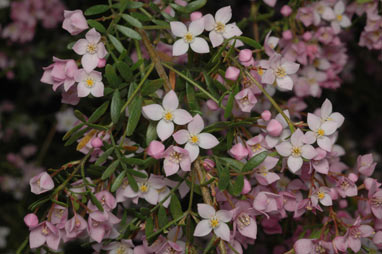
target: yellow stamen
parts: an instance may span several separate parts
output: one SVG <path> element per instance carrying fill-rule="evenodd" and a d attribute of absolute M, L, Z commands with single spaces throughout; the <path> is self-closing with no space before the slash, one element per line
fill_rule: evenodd
<path fill-rule="evenodd" d="M 325 135 L 325 131 L 324 130 L 320 128 L 317 132 L 318 135 L 321 136 Z"/>
<path fill-rule="evenodd" d="M 86 84 L 89 88 L 93 87 L 95 83 L 93 79 L 89 78 L 86 79 Z"/>
<path fill-rule="evenodd" d="M 146 184 L 142 184 L 140 187 L 140 192 L 145 193 L 149 190 L 147 189 L 149 189 L 147 184 L 145 183 Z"/>
<path fill-rule="evenodd" d="M 215 227 L 219 226 L 219 220 L 215 217 L 214 217 L 210 219 L 210 226 L 213 228 L 217 228 Z"/>
<path fill-rule="evenodd" d="M 342 21 L 343 17 L 342 15 L 337 15 L 336 17 L 338 21 Z"/>
<path fill-rule="evenodd" d="M 199 142 L 199 137 L 196 135 L 191 135 L 190 140 L 191 143 L 195 144 Z"/>
<path fill-rule="evenodd" d="M 320 191 L 317 193 L 318 199 L 322 200 L 325 196 L 325 193 Z"/>
<path fill-rule="evenodd" d="M 301 155 L 301 151 L 300 147 L 293 147 L 292 150 L 292 156 L 296 157 L 300 157 Z"/>
<path fill-rule="evenodd" d="M 170 112 L 166 112 L 164 115 L 164 119 L 168 121 L 171 121 L 173 118 L 173 114 Z"/>
<path fill-rule="evenodd" d="M 86 49 L 89 54 L 95 54 L 97 51 L 97 45 L 93 43 L 89 43 L 87 46 L 87 49 Z"/>
<path fill-rule="evenodd" d="M 275 72 L 275 75 L 280 78 L 282 78 L 286 76 L 287 75 L 285 69 L 281 67 L 278 67 Z"/>
<path fill-rule="evenodd" d="M 186 33 L 184 36 L 184 41 L 187 43 L 191 43 L 194 39 L 194 38 L 193 34 L 189 33 Z"/>
<path fill-rule="evenodd" d="M 221 33 L 223 33 L 225 30 L 225 24 L 221 23 L 222 22 L 217 22 L 215 28 L 216 32 Z"/>

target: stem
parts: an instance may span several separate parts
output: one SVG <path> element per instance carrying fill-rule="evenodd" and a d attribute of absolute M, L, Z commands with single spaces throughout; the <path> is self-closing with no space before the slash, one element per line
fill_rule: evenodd
<path fill-rule="evenodd" d="M 195 86 L 196 87 L 202 92 L 215 102 L 218 104 L 219 104 L 219 101 L 214 97 L 206 90 L 197 83 L 188 77 L 171 66 L 165 63 L 163 63 L 164 66 L 169 69 L 173 71 L 188 82 Z M 224 110 L 224 107 L 223 108 Z"/>
<path fill-rule="evenodd" d="M 281 114 L 288 124 L 289 128 L 291 131 L 292 134 L 295 130 L 295 128 L 293 124 L 289 118 L 283 111 L 270 95 L 269 95 L 260 83 L 246 70 L 244 72 L 247 78 L 248 78 L 253 82 L 256 84 L 256 85 L 268 99 L 277 111 Z"/>
<path fill-rule="evenodd" d="M 135 46 L 137 52 L 137 56 L 139 60 L 142 59 L 142 54 L 140 46 L 138 40 L 134 40 Z M 143 60 L 139 67 L 141 77 L 145 76 L 144 75 L 144 62 Z"/>

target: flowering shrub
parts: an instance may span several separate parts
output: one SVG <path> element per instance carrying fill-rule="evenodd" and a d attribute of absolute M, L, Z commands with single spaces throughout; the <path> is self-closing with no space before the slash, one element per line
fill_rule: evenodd
<path fill-rule="evenodd" d="M 337 142 L 345 117 L 336 110 L 336 104 L 322 95 L 341 86 L 340 74 L 345 70 L 348 58 L 344 37 L 357 16 L 366 15 L 367 21 L 358 44 L 372 50 L 382 50 L 382 29 L 381 2 L 377 0 L 349 2 L 340 0 L 292 1 L 285 5 L 272 1 L 250 2 L 250 16 L 234 22 L 231 6 L 225 6 L 210 13 L 203 12 L 207 0 L 144 1 L 110 0 L 84 10 L 64 10 L 62 28 L 74 37 L 69 45 L 73 59 L 63 59 L 53 56 L 53 63 L 43 69 L 42 82 L 62 97 L 61 103 L 77 106 L 58 112 L 55 130 L 67 133 L 62 138 L 65 146 L 74 146 L 78 153 L 62 165 L 44 170 L 31 163 L 33 177 L 28 175 L 30 190 L 39 198 L 31 203 L 24 221 L 31 232 L 16 252 L 59 251 L 69 242 L 78 240 L 91 247 L 94 253 L 241 253 L 257 249 L 261 253 L 371 253 L 382 248 L 382 190 L 377 178 L 373 178 L 376 163 L 372 154 L 358 155 L 355 165 L 347 165 L 342 158 L 347 151 Z M 45 2 L 23 0 L 12 4 L 12 13 L 18 9 L 36 8 L 43 11 L 50 8 Z M 36 147 L 27 147 L 21 155 L 10 154 L 6 160 L 25 169 L 25 159 L 36 152 Z M 61 20 L 56 16 L 52 20 L 37 11 L 31 19 L 40 20 L 49 28 Z M 262 244 L 264 237 L 283 233 L 286 237 L 271 246 Z M 10 36 L 4 29 L 3 37 L 25 43 L 24 33 Z M 7 28 L 29 24 L 11 14 L 12 22 Z M 320 107 L 309 109 L 306 103 L 311 97 L 320 102 Z M 279 5 L 277 16 L 272 8 Z"/>

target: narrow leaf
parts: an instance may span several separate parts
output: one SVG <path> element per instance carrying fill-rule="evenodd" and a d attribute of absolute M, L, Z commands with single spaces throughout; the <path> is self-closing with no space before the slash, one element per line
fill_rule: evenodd
<path fill-rule="evenodd" d="M 116 160 L 107 167 L 102 176 L 101 179 L 104 180 L 108 179 L 114 172 L 119 164 L 119 160 Z"/>
<path fill-rule="evenodd" d="M 117 177 L 114 181 L 111 187 L 111 192 L 115 192 L 122 184 L 126 174 L 126 170 L 123 170 Z"/>
<path fill-rule="evenodd" d="M 113 94 L 110 111 L 111 113 L 111 118 L 113 123 L 116 124 L 118 121 L 120 116 L 120 112 L 122 105 L 122 103 L 119 90 L 117 89 L 116 89 Z"/>
<path fill-rule="evenodd" d="M 88 16 L 90 15 L 94 15 L 103 13 L 107 11 L 108 9 L 109 11 L 109 6 L 107 5 L 96 5 L 94 6 L 93 6 L 87 9 L 84 14 Z"/>
<path fill-rule="evenodd" d="M 131 25 L 135 27 L 140 28 L 142 27 L 142 23 L 137 19 L 127 14 L 123 14 L 122 17 L 123 19 Z"/>
<path fill-rule="evenodd" d="M 173 195 L 172 193 L 170 204 L 170 211 L 172 215 L 173 218 L 179 218 L 183 213 L 180 201 L 179 200 L 174 193 Z"/>
<path fill-rule="evenodd" d="M 267 150 L 256 155 L 249 160 L 244 166 L 242 170 L 242 172 L 247 172 L 252 170 L 257 167 L 264 161 L 268 154 Z"/>
<path fill-rule="evenodd" d="M 141 40 L 141 35 L 140 37 L 139 33 L 132 29 L 125 26 L 120 25 L 116 25 L 117 30 L 121 32 L 121 33 L 127 37 L 137 40 Z"/>
<path fill-rule="evenodd" d="M 108 34 L 108 37 L 112 44 L 119 53 L 122 53 L 124 50 L 124 48 L 122 44 L 117 38 L 110 34 Z"/>

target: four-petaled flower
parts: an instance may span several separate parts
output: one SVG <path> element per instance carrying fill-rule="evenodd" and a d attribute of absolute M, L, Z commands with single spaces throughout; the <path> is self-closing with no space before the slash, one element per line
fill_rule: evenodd
<path fill-rule="evenodd" d="M 104 85 L 102 81 L 102 73 L 95 71 L 87 72 L 83 69 L 81 69 L 76 73 L 75 78 L 76 82 L 78 82 L 77 90 L 78 94 L 78 97 L 85 97 L 91 94 L 95 97 L 102 97 L 104 94 Z"/>

